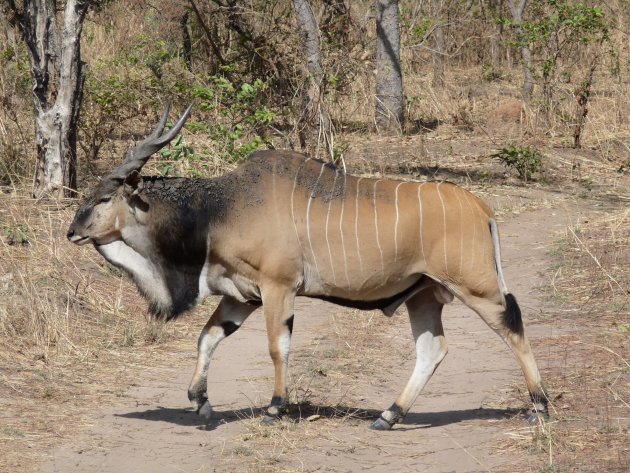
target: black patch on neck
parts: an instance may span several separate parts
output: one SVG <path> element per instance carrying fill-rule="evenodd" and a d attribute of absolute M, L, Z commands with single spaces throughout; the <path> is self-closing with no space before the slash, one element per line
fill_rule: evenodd
<path fill-rule="evenodd" d="M 206 260 L 208 236 L 214 226 L 227 218 L 232 207 L 234 192 L 233 179 L 229 174 L 215 179 L 196 179 L 153 177 L 143 177 L 144 189 L 138 199 L 144 204 L 141 210 L 149 212 L 149 232 L 155 252 L 150 257 L 162 274 L 173 304 L 170 308 L 159 307 L 150 301 L 150 310 L 155 315 L 170 320 L 190 309 L 195 305 L 199 290 L 199 278 Z"/>
<path fill-rule="evenodd" d="M 284 323 L 288 328 L 288 329 L 291 335 L 293 331 L 294 315 L 291 316 L 291 317 L 287 319 Z"/>

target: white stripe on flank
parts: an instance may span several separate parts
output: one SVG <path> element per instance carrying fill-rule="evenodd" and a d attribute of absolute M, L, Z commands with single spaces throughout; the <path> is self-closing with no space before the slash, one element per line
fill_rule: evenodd
<path fill-rule="evenodd" d="M 374 214 L 375 226 L 376 240 L 380 255 L 382 271 L 384 271 L 384 263 L 383 252 L 380 243 L 379 238 L 378 215 L 377 209 L 376 190 L 377 184 L 382 180 L 375 180 L 373 188 L 373 198 Z"/>
<path fill-rule="evenodd" d="M 310 232 L 310 210 L 314 195 L 312 194 L 316 191 L 326 163 L 322 163 L 319 174 L 314 186 L 313 190 L 309 196 L 307 207 L 306 217 L 307 231 L 307 236 L 311 252 L 313 257 L 313 261 L 315 265 L 319 280 L 321 281 L 321 276 L 314 250 L 312 243 Z"/>
<path fill-rule="evenodd" d="M 297 184 L 297 180 L 301 170 L 311 158 L 307 158 L 306 160 L 301 163 L 298 167 L 294 180 L 294 184 L 291 196 L 291 212 L 292 220 L 297 240 L 301 248 L 303 255 L 303 249 L 299 235 L 296 222 L 294 210 L 294 196 Z"/>
<path fill-rule="evenodd" d="M 463 225 L 463 208 L 460 196 L 459 195 L 459 188 L 455 188 L 454 191 L 458 201 L 460 209 L 460 219 L 459 217 L 460 225 L 460 254 L 459 269 L 460 275 L 463 274 L 463 254 L 464 250 Z"/>
<path fill-rule="evenodd" d="M 347 258 L 343 230 L 343 219 L 344 209 L 346 197 L 346 180 L 347 176 L 345 172 L 343 173 L 344 179 L 342 194 L 342 199 L 339 225 L 341 240 L 343 256 L 345 276 L 347 281 L 348 287 L 350 286 L 347 264 Z"/>
<path fill-rule="evenodd" d="M 475 208 L 473 204 L 471 204 L 472 195 L 468 193 L 465 193 L 468 206 L 470 210 L 470 214 L 469 215 L 473 216 L 472 221 L 473 232 L 471 241 L 470 246 L 472 250 L 471 252 L 471 259 L 469 265 L 472 270 L 475 270 L 474 265 L 475 257 L 477 252 L 475 248 L 476 232 L 477 220 L 478 219 L 474 218 Z"/>
<path fill-rule="evenodd" d="M 444 264 L 445 262 L 444 271 L 446 273 L 448 273 L 447 250 L 446 227 L 446 214 L 444 202 L 442 196 L 440 192 L 440 187 L 444 182 L 439 182 L 436 188 L 441 204 L 443 212 L 443 216 L 444 242 Z"/>
<path fill-rule="evenodd" d="M 418 186 L 417 196 L 418 194 L 419 210 L 419 241 L 421 250 L 422 260 L 427 263 L 424 250 L 423 231 L 423 209 L 421 195 L 421 189 L 425 183 L 425 181 Z"/>
<path fill-rule="evenodd" d="M 398 199 L 398 195 L 399 187 L 405 182 L 400 182 L 396 188 L 395 193 L 395 200 L 396 216 L 394 233 L 395 253 L 395 257 L 394 261 L 395 263 L 398 259 L 398 243 L 397 239 L 398 235 L 399 211 Z"/>
<path fill-rule="evenodd" d="M 336 276 L 330 243 L 328 236 L 328 232 L 330 212 L 335 190 L 335 186 L 338 175 L 338 170 L 336 170 L 330 197 L 329 199 L 326 219 L 325 230 L 326 241 L 329 255 L 331 268 L 332 272 L 334 285 L 337 286 Z"/>
<path fill-rule="evenodd" d="M 357 181 L 356 185 L 355 214 L 355 231 L 357 251 L 359 262 L 361 274 L 363 275 L 363 266 L 362 261 L 359 244 L 358 224 L 359 208 L 359 189 L 360 183 L 363 178 L 361 176 Z"/>

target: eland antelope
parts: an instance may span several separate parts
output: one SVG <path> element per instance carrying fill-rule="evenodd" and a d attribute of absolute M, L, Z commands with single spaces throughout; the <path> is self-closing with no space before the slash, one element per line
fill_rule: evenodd
<path fill-rule="evenodd" d="M 262 304 L 275 379 L 272 398 L 262 421 L 270 422 L 282 414 L 287 402 L 287 370 L 296 296 L 307 296 L 365 310 L 379 309 L 389 317 L 403 303 L 408 311 L 416 349 L 416 365 L 406 386 L 394 403 L 371 426 L 376 429 L 389 429 L 403 418 L 448 351 L 441 319 L 443 305 L 457 298 L 474 311 L 511 347 L 522 369 L 536 411 L 547 414 L 547 396 L 523 326 L 519 305 L 506 287 L 500 263 L 499 233 L 492 211 L 481 199 L 449 182 L 416 182 L 351 176 L 332 165 L 291 151 L 257 151 L 233 171 L 215 179 L 144 177 L 139 174 L 147 159 L 176 137 L 190 113 L 190 106 L 169 131 L 163 134 L 169 111 L 168 106 L 155 131 L 127 153 L 122 164 L 105 177 L 79 207 L 66 237 L 78 245 L 91 243 L 106 260 L 127 272 L 148 301 L 152 313 L 167 320 L 178 316 L 209 294 L 224 296 L 200 334 L 196 368 L 187 395 L 197 410 L 209 415 L 207 381 L 210 359 L 219 342 L 238 330 L 252 312 Z"/>

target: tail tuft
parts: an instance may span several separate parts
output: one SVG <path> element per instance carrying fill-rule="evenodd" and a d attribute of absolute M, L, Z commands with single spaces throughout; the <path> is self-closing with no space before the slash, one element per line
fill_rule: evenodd
<path fill-rule="evenodd" d="M 523 327 L 521 311 L 516 299 L 513 294 L 509 293 L 508 292 L 505 296 L 506 307 L 505 311 L 503 315 L 503 322 L 506 327 L 512 332 L 522 334 L 523 332 Z"/>

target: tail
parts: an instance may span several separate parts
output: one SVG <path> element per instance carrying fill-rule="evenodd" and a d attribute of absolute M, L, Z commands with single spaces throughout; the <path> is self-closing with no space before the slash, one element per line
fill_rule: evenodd
<path fill-rule="evenodd" d="M 503 314 L 503 323 L 512 333 L 523 333 L 523 327 L 521 310 L 513 294 L 508 291 L 503 274 L 501 264 L 500 244 L 497 226 L 495 220 L 491 218 L 489 221 L 489 225 L 493 244 L 494 252 L 495 265 L 499 287 L 504 299 L 505 310 Z"/>

